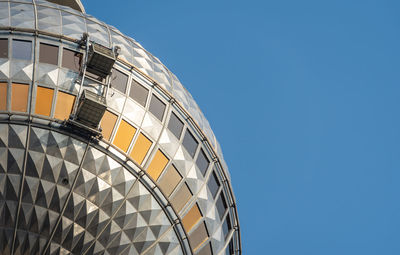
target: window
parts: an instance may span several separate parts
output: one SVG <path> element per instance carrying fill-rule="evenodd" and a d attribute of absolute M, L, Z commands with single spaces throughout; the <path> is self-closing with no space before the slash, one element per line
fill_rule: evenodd
<path fill-rule="evenodd" d="M 146 106 L 147 98 L 149 90 L 144 87 L 134 80 L 132 80 L 129 96 L 137 102 L 144 107 Z"/>
<path fill-rule="evenodd" d="M 208 184 L 207 184 L 210 191 L 213 197 L 214 199 L 219 189 L 220 185 L 220 184 L 217 177 L 215 173 L 215 171 L 213 171 L 209 179 Z"/>
<path fill-rule="evenodd" d="M 159 185 L 162 191 L 169 197 L 181 180 L 182 178 L 181 176 L 173 164 L 171 164 L 164 175 L 162 177 L 160 183 L 159 181 Z"/>
<path fill-rule="evenodd" d="M 6 39 L 0 39 L 0 58 L 8 58 L 8 40 Z"/>
<path fill-rule="evenodd" d="M 195 153 L 197 149 L 198 143 L 197 141 L 188 129 L 187 128 L 182 144 L 183 146 L 191 156 L 192 157 L 194 157 Z"/>
<path fill-rule="evenodd" d="M 108 111 L 107 110 L 104 114 L 100 126 L 101 124 L 101 126 L 103 137 L 106 140 L 110 140 L 110 138 L 116 122 L 117 120 L 117 115 L 114 114 Z"/>
<path fill-rule="evenodd" d="M 7 110 L 7 83 L 2 83 L 1 81 L 0 86 L 0 110 Z"/>
<path fill-rule="evenodd" d="M 154 179 L 152 180 L 157 180 L 166 166 L 169 160 L 168 159 L 160 150 L 158 150 L 155 155 L 150 164 L 147 170 L 147 173 Z"/>
<path fill-rule="evenodd" d="M 216 203 L 217 210 L 220 217 L 220 219 L 222 219 L 227 208 L 227 205 L 223 194 L 222 192 L 219 198 Z"/>
<path fill-rule="evenodd" d="M 29 85 L 25 84 L 12 83 L 11 96 L 11 111 L 27 112 L 28 102 Z"/>
<path fill-rule="evenodd" d="M 125 94 L 127 85 L 128 77 L 128 76 L 121 72 L 115 69 L 112 70 L 111 79 L 111 87 L 115 89 L 116 89 L 124 94 Z"/>
<path fill-rule="evenodd" d="M 209 243 L 201 249 L 196 255 L 210 255 L 214 254 L 212 252 L 211 244 Z"/>
<path fill-rule="evenodd" d="M 171 198 L 171 203 L 176 211 L 179 212 L 180 212 L 192 196 L 192 194 L 189 188 L 185 182 L 176 193 L 172 199 Z"/>
<path fill-rule="evenodd" d="M 208 234 L 206 226 L 204 222 L 202 222 L 189 236 L 189 241 L 193 250 L 195 250 L 208 239 Z"/>
<path fill-rule="evenodd" d="M 13 59 L 27 60 L 31 60 L 32 54 L 32 43 L 31 41 L 13 40 L 12 49 L 12 53 Z"/>
<path fill-rule="evenodd" d="M 75 96 L 62 92 L 59 91 L 57 94 L 56 109 L 55 108 L 54 118 L 62 120 L 67 119 L 68 119 L 72 111 L 73 106 L 75 101 Z"/>
<path fill-rule="evenodd" d="M 137 129 L 124 120 L 122 120 L 120 124 L 113 142 L 113 144 L 122 150 L 126 152 L 128 149 L 132 139 Z"/>
<path fill-rule="evenodd" d="M 182 221 L 182 223 L 187 233 L 188 232 L 196 225 L 196 223 L 200 220 L 202 216 L 199 208 L 197 204 L 195 204 L 183 218 Z"/>
<path fill-rule="evenodd" d="M 37 89 L 36 98 L 35 110 L 35 114 L 50 116 L 52 103 L 53 99 L 53 89 L 46 88 L 44 87 L 39 87 L 38 85 Z"/>
<path fill-rule="evenodd" d="M 179 139 L 180 139 L 182 131 L 184 125 L 182 121 L 178 118 L 174 112 L 172 112 L 170 118 L 168 125 L 168 129 Z"/>
<path fill-rule="evenodd" d="M 199 169 L 203 175 L 204 176 L 208 168 L 210 162 L 209 161 L 203 150 L 204 149 L 201 149 L 197 159 L 196 162 L 196 164 Z"/>
<path fill-rule="evenodd" d="M 164 103 L 158 98 L 154 95 L 153 94 L 151 100 L 149 110 L 155 117 L 161 121 L 162 121 L 164 113 L 165 107 L 166 107 Z"/>
<path fill-rule="evenodd" d="M 45 63 L 54 65 L 58 65 L 58 46 L 49 45 L 49 44 L 40 43 L 39 60 L 40 63 Z"/>
<path fill-rule="evenodd" d="M 146 136 L 141 133 L 140 133 L 138 138 L 135 143 L 131 152 L 130 155 L 137 163 L 141 165 L 146 155 L 152 144 L 152 143 Z"/>
<path fill-rule="evenodd" d="M 223 223 L 222 228 L 224 235 L 224 236 L 226 240 L 227 236 L 229 233 L 231 229 L 231 224 L 229 214 L 227 214 L 227 216 Z"/>
<path fill-rule="evenodd" d="M 63 50 L 62 67 L 70 69 L 76 72 L 79 72 L 80 68 L 81 61 L 82 57 L 82 54 L 65 48 Z"/>

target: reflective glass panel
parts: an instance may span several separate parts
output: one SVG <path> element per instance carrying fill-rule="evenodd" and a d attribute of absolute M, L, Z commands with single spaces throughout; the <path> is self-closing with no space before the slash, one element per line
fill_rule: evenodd
<path fill-rule="evenodd" d="M 155 155 L 150 164 L 147 170 L 147 173 L 155 180 L 157 180 L 161 174 L 168 162 L 169 161 L 167 157 L 159 150 L 158 150 Z"/>
<path fill-rule="evenodd" d="M 70 94 L 59 91 L 57 94 L 56 107 L 54 115 L 54 118 L 62 120 L 67 119 L 68 119 L 72 111 L 73 106 L 75 101 L 75 96 Z"/>
<path fill-rule="evenodd" d="M 111 81 L 111 87 L 125 94 L 127 85 L 128 77 L 128 76 L 121 72 L 115 69 L 112 70 Z"/>
<path fill-rule="evenodd" d="M 8 40 L 6 39 L 0 39 L 0 58 L 8 58 Z"/>
<path fill-rule="evenodd" d="M 131 152 L 130 155 L 137 163 L 141 165 L 146 155 L 152 144 L 152 143 L 146 136 L 141 133 L 140 133 L 138 138 L 135 143 Z"/>
<path fill-rule="evenodd" d="M 40 43 L 39 56 L 39 62 L 44 63 L 55 65 L 58 65 L 58 46 L 49 45 L 49 44 Z"/>
<path fill-rule="evenodd" d="M 162 121 L 166 105 L 165 107 L 165 105 L 161 100 L 154 95 L 153 94 L 151 100 L 149 110 L 155 117 L 161 121 Z"/>
<path fill-rule="evenodd" d="M 183 146 L 192 157 L 194 157 L 198 144 L 197 140 L 194 137 L 188 129 L 187 128 L 182 144 Z"/>
<path fill-rule="evenodd" d="M 129 96 L 137 102 L 144 107 L 146 106 L 146 103 L 149 90 L 144 87 L 138 83 L 134 80 L 132 80 Z"/>
<path fill-rule="evenodd" d="M 65 48 L 63 49 L 62 66 L 62 67 L 70 69 L 76 72 L 79 72 L 81 62 L 82 54 Z"/>
<path fill-rule="evenodd" d="M 7 83 L 0 83 L 0 110 L 6 110 L 7 102 Z"/>
<path fill-rule="evenodd" d="M 28 101 L 29 85 L 25 84 L 12 83 L 11 98 L 11 111 L 27 112 Z"/>
<path fill-rule="evenodd" d="M 229 214 L 227 214 L 226 220 L 225 218 L 223 225 L 222 226 L 222 227 L 225 239 L 227 238 L 227 234 L 228 236 L 230 229 L 231 231 L 231 226 Z"/>
<path fill-rule="evenodd" d="M 226 202 L 224 196 L 222 192 L 218 199 L 216 203 L 217 210 L 220 217 L 220 219 L 222 219 L 227 208 Z"/>
<path fill-rule="evenodd" d="M 180 188 L 180 189 L 176 191 L 174 196 L 171 200 L 171 203 L 177 212 L 180 212 L 181 210 L 184 206 L 189 200 L 192 196 L 192 194 L 189 188 L 185 182 Z"/>
<path fill-rule="evenodd" d="M 196 162 L 196 164 L 199 169 L 203 175 L 204 176 L 208 168 L 210 162 L 209 161 L 203 150 L 204 149 L 201 149 L 197 159 Z"/>
<path fill-rule="evenodd" d="M 126 152 L 128 149 L 132 139 L 137 129 L 124 120 L 122 120 L 118 128 L 118 130 L 114 139 L 113 144 L 117 146 L 117 147 Z"/>
<path fill-rule="evenodd" d="M 104 139 L 106 140 L 110 140 L 110 138 L 116 122 L 117 120 L 117 115 L 114 114 L 108 111 L 106 111 L 103 116 L 101 123 L 102 134 Z"/>
<path fill-rule="evenodd" d="M 13 59 L 27 60 L 31 60 L 32 52 L 32 43 L 31 41 L 13 40 L 12 45 L 12 55 Z"/>
<path fill-rule="evenodd" d="M 196 223 L 200 220 L 202 216 L 198 206 L 196 203 L 183 218 L 182 221 L 182 223 L 187 233 L 188 232 L 196 225 Z"/>
<path fill-rule="evenodd" d="M 216 175 L 214 171 L 213 171 L 209 179 L 208 184 L 207 184 L 210 191 L 213 197 L 214 199 L 219 189 L 220 185 L 220 184 Z"/>
<path fill-rule="evenodd" d="M 208 234 L 206 226 L 204 222 L 203 222 L 189 235 L 189 239 L 191 246 L 192 249 L 195 250 L 203 243 L 207 240 L 208 236 Z"/>
<path fill-rule="evenodd" d="M 179 183 L 180 182 L 182 178 L 181 176 L 176 169 L 173 164 L 171 164 L 164 175 L 162 177 L 159 183 L 159 185 L 163 192 L 169 197 L 173 191 Z"/>
<path fill-rule="evenodd" d="M 196 255 L 212 255 L 212 251 L 211 244 L 209 243 L 201 249 Z"/>
<path fill-rule="evenodd" d="M 35 110 L 35 114 L 50 116 L 52 103 L 53 97 L 53 92 L 54 90 L 49 88 L 41 87 L 38 86 L 37 89 L 36 97 Z"/>
<path fill-rule="evenodd" d="M 182 121 L 177 117 L 175 113 L 172 112 L 168 125 L 168 129 L 179 139 L 180 139 L 182 131 L 184 125 Z"/>

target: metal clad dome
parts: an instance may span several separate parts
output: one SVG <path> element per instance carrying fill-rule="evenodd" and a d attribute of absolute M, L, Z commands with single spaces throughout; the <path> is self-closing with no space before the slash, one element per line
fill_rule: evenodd
<path fill-rule="evenodd" d="M 13 1 L 0 1 L 0 254 L 237 254 L 241 254 L 241 243 L 235 198 L 231 187 L 229 174 L 219 145 L 208 122 L 192 97 L 175 76 L 159 60 L 144 49 L 139 43 L 110 26 L 85 13 L 80 1 L 17 0 Z M 90 137 L 78 127 L 68 126 L 68 118 L 79 109 L 83 91 L 106 98 L 106 110 L 101 120 L 102 137 Z M 85 32 L 88 36 L 87 43 L 96 44 L 112 49 L 119 47 L 119 54 L 111 74 L 101 81 L 85 70 L 89 52 L 81 42 Z"/>

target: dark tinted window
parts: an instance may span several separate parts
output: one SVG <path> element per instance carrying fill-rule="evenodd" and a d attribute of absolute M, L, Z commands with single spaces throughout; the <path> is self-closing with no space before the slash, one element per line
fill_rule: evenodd
<path fill-rule="evenodd" d="M 13 59 L 30 60 L 31 60 L 32 52 L 32 43 L 31 41 L 27 41 L 13 40 L 12 53 Z"/>
<path fill-rule="evenodd" d="M 8 40 L 6 39 L 0 39 L 0 58 L 8 58 Z"/>
<path fill-rule="evenodd" d="M 165 109 L 165 104 L 158 98 L 154 95 L 153 94 L 151 100 L 149 110 L 155 117 L 161 121 L 163 117 Z"/>
<path fill-rule="evenodd" d="M 182 144 L 184 147 L 192 157 L 194 157 L 198 144 L 197 140 L 194 137 L 188 129 L 187 128 Z"/>
<path fill-rule="evenodd" d="M 58 46 L 48 45 L 49 44 L 40 43 L 39 62 L 44 63 L 55 65 L 58 65 Z"/>
<path fill-rule="evenodd" d="M 172 112 L 168 125 L 168 129 L 179 139 L 180 139 L 182 131 L 184 125 L 182 121 Z"/>
<path fill-rule="evenodd" d="M 207 184 L 210 191 L 213 196 L 214 199 L 219 189 L 220 185 L 220 184 L 216 175 L 214 171 L 213 171 L 209 179 L 208 184 Z"/>
<path fill-rule="evenodd" d="M 231 226 L 229 214 L 227 214 L 227 216 L 222 226 L 223 231 L 225 239 L 226 239 L 228 234 L 231 229 Z"/>
<path fill-rule="evenodd" d="M 63 49 L 62 67 L 70 69 L 74 71 L 79 72 L 80 68 L 81 58 L 82 58 L 82 54 L 68 49 Z"/>
<path fill-rule="evenodd" d="M 112 70 L 111 81 L 111 87 L 125 94 L 127 85 L 128 77 L 128 76 L 121 72 L 115 69 Z"/>
<path fill-rule="evenodd" d="M 224 196 L 222 192 L 218 199 L 216 203 L 216 205 L 220 218 L 221 220 L 227 208 L 226 202 Z"/>
<path fill-rule="evenodd" d="M 202 148 L 201 150 L 196 161 L 196 164 L 200 171 L 202 172 L 203 176 L 204 176 L 207 170 L 209 165 L 209 161 Z"/>
<path fill-rule="evenodd" d="M 149 92 L 148 89 L 147 89 L 138 83 L 134 80 L 132 80 L 131 88 L 130 91 L 129 96 L 144 107 L 145 107 L 147 99 L 148 93 Z"/>

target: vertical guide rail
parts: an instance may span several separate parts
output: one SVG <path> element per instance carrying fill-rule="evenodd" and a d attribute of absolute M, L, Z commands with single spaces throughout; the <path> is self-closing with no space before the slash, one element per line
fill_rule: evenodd
<path fill-rule="evenodd" d="M 111 86 L 112 76 L 112 71 L 111 71 L 108 76 L 107 78 L 105 92 L 105 95 L 103 90 L 103 97 L 107 98 L 109 90 Z M 119 57 L 118 56 L 120 51 L 120 47 L 118 46 L 112 46 L 112 49 L 115 55 L 114 54 L 115 60 Z"/>
<path fill-rule="evenodd" d="M 112 76 L 112 72 L 111 72 L 106 79 L 108 80 L 106 80 L 105 89 L 103 91 L 102 96 L 106 98 L 107 98 L 109 90 L 111 84 Z"/>
<path fill-rule="evenodd" d="M 86 37 L 86 45 L 84 61 L 83 65 L 83 69 L 81 77 L 80 86 L 78 94 L 76 100 L 75 100 L 73 109 L 72 114 L 74 118 L 77 110 L 79 100 L 82 93 L 87 66 L 88 57 L 89 49 L 89 35 L 87 32 L 85 36 L 85 33 L 84 32 L 82 40 L 83 39 Z"/>

